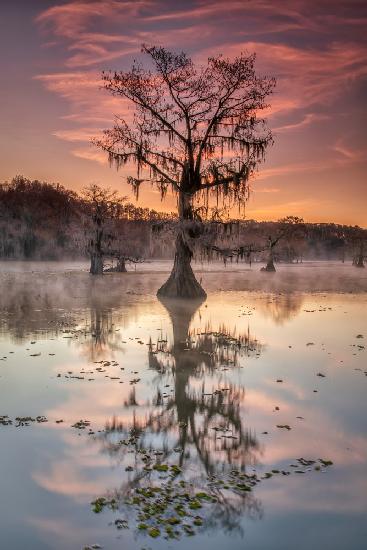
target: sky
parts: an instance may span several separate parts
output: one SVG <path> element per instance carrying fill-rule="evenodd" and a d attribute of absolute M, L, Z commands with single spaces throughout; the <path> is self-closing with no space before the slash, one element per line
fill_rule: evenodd
<path fill-rule="evenodd" d="M 261 220 L 276 219 L 288 215 L 299 216 L 310 222 L 330 222 L 367 226 L 367 110 L 367 3 L 363 0 L 82 0 L 0 0 L 0 59 L 2 76 L 0 90 L 1 127 L 0 138 L 0 181 L 9 180 L 19 173 L 29 178 L 57 182 L 78 191 L 91 182 L 117 189 L 134 200 L 123 172 L 110 167 L 104 154 L 90 143 L 90 139 L 113 125 L 114 116 L 123 113 L 124 106 L 100 87 L 101 70 L 128 70 L 134 58 L 140 59 L 141 43 L 160 45 L 176 51 L 186 51 L 197 63 L 204 63 L 210 55 L 236 56 L 241 52 L 255 53 L 258 74 L 276 76 L 277 85 L 268 114 L 268 124 L 274 133 L 274 143 L 251 185 L 252 190 L 245 217 Z M 140 190 L 139 205 L 169 211 L 175 209 L 175 198 L 169 195 L 162 204 L 159 192 L 148 186 Z"/>

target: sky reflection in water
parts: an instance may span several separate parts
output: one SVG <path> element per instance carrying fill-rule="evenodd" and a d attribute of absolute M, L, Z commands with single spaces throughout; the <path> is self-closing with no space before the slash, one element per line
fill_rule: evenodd
<path fill-rule="evenodd" d="M 26 426 L 0 426 L 1 547 L 36 549 L 80 548 L 96 542 L 105 548 L 211 547 L 288 549 L 295 548 L 363 548 L 366 531 L 367 490 L 366 475 L 367 440 L 365 427 L 366 409 L 366 294 L 239 291 L 211 292 L 206 302 L 183 306 L 173 302 L 160 303 L 153 294 L 156 284 L 154 277 L 139 277 L 122 291 L 120 278 L 113 277 L 94 282 L 85 274 L 47 276 L 31 280 L 32 274 L 22 274 L 15 280 L 3 275 L 1 281 L 0 391 L 1 413 L 10 417 L 46 415 L 48 422 Z M 195 537 L 183 537 L 178 542 L 157 541 L 136 532 L 134 509 L 94 514 L 89 503 L 96 497 L 113 493 L 121 498 L 151 475 L 142 470 L 140 449 L 162 450 L 157 459 L 163 463 L 180 465 L 186 478 L 201 487 L 209 475 L 222 475 L 234 468 L 261 476 L 272 469 L 288 470 L 297 458 L 330 459 L 335 464 L 324 472 L 310 471 L 303 475 L 278 476 L 262 481 L 245 497 L 233 496 L 212 509 L 211 516 Z M 131 448 L 118 443 L 132 432 L 142 434 Z M 117 530 L 110 522 L 128 516 L 130 529 Z M 92 423 L 84 431 L 70 427 L 81 418 Z M 290 430 L 275 427 L 289 424 Z"/>

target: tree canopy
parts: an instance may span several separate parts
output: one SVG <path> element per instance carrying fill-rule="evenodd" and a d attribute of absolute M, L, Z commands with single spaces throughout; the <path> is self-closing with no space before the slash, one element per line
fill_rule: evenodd
<path fill-rule="evenodd" d="M 191 196 L 210 192 L 243 203 L 248 197 L 248 180 L 257 165 L 264 157 L 265 150 L 272 142 L 272 135 L 265 122 L 258 114 L 267 107 L 266 99 L 273 90 L 275 83 L 274 78 L 260 77 L 255 74 L 255 55 L 241 54 L 232 61 L 221 56 L 210 57 L 205 67 L 197 67 L 185 53 L 176 54 L 157 46 L 143 46 L 142 51 L 149 56 L 154 70 L 144 68 L 136 61 L 129 72 L 103 72 L 104 87 L 107 91 L 126 100 L 134 108 L 133 116 L 117 117 L 112 129 L 106 130 L 103 137 L 95 140 L 96 144 L 108 153 L 110 161 L 118 168 L 130 162 L 136 163 L 137 177 L 128 178 L 137 195 L 142 182 L 149 181 L 156 185 L 164 197 L 168 189 L 176 192 L 183 192 Z"/>

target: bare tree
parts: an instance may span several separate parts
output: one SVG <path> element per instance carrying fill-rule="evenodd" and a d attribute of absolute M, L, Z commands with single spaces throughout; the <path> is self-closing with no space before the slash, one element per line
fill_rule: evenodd
<path fill-rule="evenodd" d="M 119 196 L 117 191 L 113 191 L 108 188 L 103 188 L 95 184 L 91 184 L 83 190 L 82 195 L 86 202 L 89 210 L 92 223 L 92 237 L 89 239 L 88 248 L 91 260 L 90 273 L 96 275 L 103 274 L 103 260 L 104 250 L 103 246 L 106 235 L 106 225 L 112 220 L 119 217 L 122 211 L 123 205 L 126 198 Z"/>
<path fill-rule="evenodd" d="M 268 235 L 267 240 L 268 257 L 266 267 L 261 268 L 261 271 L 272 272 L 276 271 L 274 264 L 274 249 L 282 239 L 290 238 L 295 236 L 297 234 L 299 237 L 300 231 L 304 231 L 303 219 L 295 216 L 288 216 L 278 221 L 278 227 L 277 231 L 275 235 Z"/>
<path fill-rule="evenodd" d="M 118 168 L 130 162 L 136 163 L 137 178 L 127 178 L 138 196 L 140 185 L 147 180 L 153 183 L 164 197 L 169 189 L 177 195 L 180 224 L 177 234 L 174 267 L 168 280 L 157 292 L 160 296 L 192 298 L 205 296 L 205 292 L 197 281 L 191 268 L 192 242 L 201 232 L 196 220 L 196 206 L 208 204 L 209 194 L 230 204 L 243 205 L 248 198 L 249 190 L 248 182 L 258 163 L 263 160 L 266 148 L 272 143 L 272 136 L 263 119 L 258 117 L 258 113 L 267 107 L 266 99 L 273 89 L 276 82 L 271 78 L 257 76 L 254 69 L 255 56 L 242 54 L 231 61 L 220 56 L 209 58 L 206 67 L 197 67 L 185 53 L 174 54 L 161 47 L 142 47 L 143 52 L 148 55 L 153 63 L 153 71 L 144 68 L 135 62 L 129 72 L 109 72 L 103 74 L 104 84 L 106 90 L 129 101 L 135 109 L 133 121 L 128 123 L 124 118 L 117 118 L 113 128 L 106 131 L 103 138 L 95 140 L 96 144 L 108 153 L 110 161 Z"/>

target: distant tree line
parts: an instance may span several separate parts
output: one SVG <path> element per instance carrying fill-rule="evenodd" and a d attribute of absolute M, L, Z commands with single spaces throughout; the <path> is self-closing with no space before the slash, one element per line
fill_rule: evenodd
<path fill-rule="evenodd" d="M 227 233 L 227 247 L 218 248 L 218 255 L 223 257 L 227 256 L 227 261 L 233 261 L 239 258 L 249 261 L 266 261 L 266 271 L 274 271 L 274 262 L 297 263 L 306 260 L 330 260 L 351 261 L 360 268 L 366 258 L 367 246 L 367 230 L 358 226 L 351 226 L 332 223 L 306 223 L 300 218 L 289 216 L 276 221 L 261 221 L 251 220 L 239 221 L 233 220 L 223 224 Z M 235 246 L 236 241 L 240 246 Z"/>
<path fill-rule="evenodd" d="M 176 214 L 159 212 L 148 208 L 137 207 L 113 191 L 92 184 L 79 194 L 59 184 L 27 179 L 23 176 L 17 176 L 10 182 L 0 183 L 0 259 L 53 260 L 91 258 L 91 271 L 95 273 L 111 270 L 126 271 L 125 262 L 138 262 L 148 258 L 172 258 L 175 252 L 176 226 L 179 222 Z M 215 208 L 202 213 L 197 219 L 202 226 L 194 253 L 195 258 L 207 261 L 219 259 L 226 263 L 236 261 L 255 262 L 266 261 L 266 270 L 271 271 L 275 262 L 301 262 L 305 260 L 330 260 L 351 261 L 359 267 L 363 266 L 367 251 L 367 230 L 359 227 L 328 223 L 306 223 L 302 220 L 291 216 L 277 221 L 231 220 Z"/>
<path fill-rule="evenodd" d="M 173 215 L 158 212 L 148 208 L 136 207 L 125 199 L 114 196 L 115 203 L 119 202 L 119 207 L 114 216 L 114 227 L 111 223 L 112 204 L 105 205 L 109 192 L 98 186 L 91 186 L 79 194 L 57 183 L 51 183 L 28 179 L 23 176 L 17 176 L 10 182 L 0 183 L 0 257 L 4 259 L 31 259 L 46 260 L 73 259 L 91 256 L 91 241 L 95 232 L 95 226 L 99 223 L 96 219 L 96 196 L 92 197 L 91 190 L 98 189 L 105 204 L 99 209 L 108 208 L 103 214 L 103 224 L 109 223 L 103 230 L 103 243 L 100 243 L 104 253 L 115 250 L 117 241 L 123 239 L 127 254 L 132 254 L 130 248 L 134 250 L 135 256 L 149 255 L 149 243 L 150 227 L 152 223 L 170 220 Z"/>

